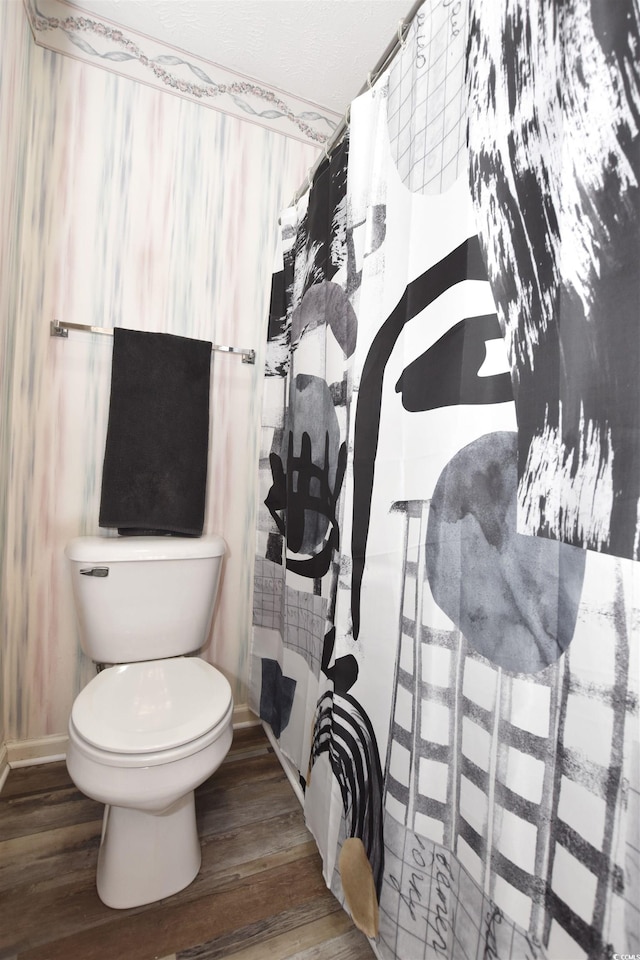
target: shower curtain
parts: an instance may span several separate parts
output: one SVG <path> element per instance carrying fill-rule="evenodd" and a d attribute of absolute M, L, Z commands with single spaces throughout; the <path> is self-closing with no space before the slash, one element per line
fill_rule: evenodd
<path fill-rule="evenodd" d="M 318 170 L 308 193 L 282 214 L 269 317 L 264 388 L 250 700 L 299 774 L 306 820 L 322 854 L 326 881 L 383 960 L 525 958 L 568 960 L 640 953 L 640 763 L 638 697 L 640 596 L 640 8 L 637 0 L 426 0 L 389 68 L 351 105 L 349 134 Z"/>

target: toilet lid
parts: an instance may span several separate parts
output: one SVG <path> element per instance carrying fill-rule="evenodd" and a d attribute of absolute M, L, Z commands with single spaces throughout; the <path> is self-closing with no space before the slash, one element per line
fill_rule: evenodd
<path fill-rule="evenodd" d="M 121 753 L 142 753 L 166 750 L 184 744 L 205 734 L 223 719 L 232 701 L 231 687 L 225 677 L 209 663 L 196 657 L 178 657 L 155 661 L 146 661 L 109 667 L 93 678 L 77 697 L 72 708 L 72 721 L 79 734 L 91 744 L 103 750 Z"/>

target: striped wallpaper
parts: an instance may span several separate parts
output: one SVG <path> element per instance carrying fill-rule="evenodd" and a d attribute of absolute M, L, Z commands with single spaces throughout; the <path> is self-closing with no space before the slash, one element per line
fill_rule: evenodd
<path fill-rule="evenodd" d="M 204 654 L 229 677 L 237 704 L 246 700 L 263 341 L 278 212 L 286 204 L 316 158 L 317 148 L 35 46 L 21 3 L 0 3 L 3 54 L 0 66 L 0 143 L 6 171 L 2 185 L 0 372 L 0 477 L 2 704 L 0 739 L 21 740 L 65 732 L 72 700 L 94 669 L 80 652 L 63 549 L 71 536 L 96 533 L 109 395 L 111 339 L 75 331 L 65 341 L 49 337 L 50 320 L 163 331 L 257 349 L 257 366 L 243 365 L 238 357 L 214 353 L 211 404 L 211 430 L 206 532 L 220 532 L 229 546 L 212 638 Z"/>

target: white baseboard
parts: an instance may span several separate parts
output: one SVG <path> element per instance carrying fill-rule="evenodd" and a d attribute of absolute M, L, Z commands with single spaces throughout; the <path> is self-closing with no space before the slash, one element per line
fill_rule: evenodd
<path fill-rule="evenodd" d="M 1 792 L 8 775 L 9 771 L 8 752 L 5 744 L 0 744 L 0 792 Z"/>
<path fill-rule="evenodd" d="M 234 705 L 233 718 L 233 729 L 239 729 L 249 727 L 258 726 L 262 724 L 259 718 L 246 704 Z"/>
<path fill-rule="evenodd" d="M 53 735 L 40 738 L 18 741 L 8 741 L 6 745 L 7 749 L 9 767 L 13 769 L 25 766 L 57 761 L 65 759 L 68 737 L 64 735 Z"/>
<path fill-rule="evenodd" d="M 296 796 L 302 807 L 304 807 L 304 795 L 295 766 L 282 752 L 269 724 L 262 721 L 263 728 L 270 742 L 276 756 L 279 761 L 288 780 Z"/>
<path fill-rule="evenodd" d="M 68 739 L 67 735 L 53 735 L 40 738 L 20 741 L 9 741 L 0 751 L 0 790 L 10 769 L 64 760 L 66 756 L 66 750 Z M 249 708 L 246 704 L 234 705 L 233 718 L 233 728 L 238 729 L 260 725 L 260 720 Z"/>

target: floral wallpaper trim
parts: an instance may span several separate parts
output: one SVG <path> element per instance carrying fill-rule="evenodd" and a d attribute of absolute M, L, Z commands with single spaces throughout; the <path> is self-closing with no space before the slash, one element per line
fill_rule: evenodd
<path fill-rule="evenodd" d="M 69 14 L 70 5 L 61 0 L 24 0 L 35 42 L 51 51 L 92 63 L 131 79 L 146 83 L 242 119 L 249 120 L 296 139 L 320 145 L 327 141 L 341 119 L 340 115 L 290 95 L 277 92 L 227 69 L 188 54 L 188 60 L 178 54 L 182 52 L 127 28 L 126 32 L 116 25 L 92 16 Z"/>

